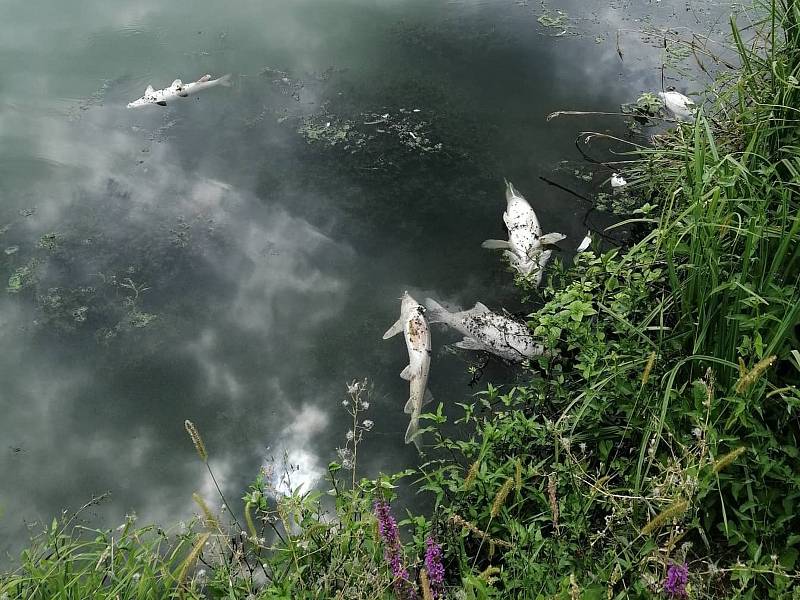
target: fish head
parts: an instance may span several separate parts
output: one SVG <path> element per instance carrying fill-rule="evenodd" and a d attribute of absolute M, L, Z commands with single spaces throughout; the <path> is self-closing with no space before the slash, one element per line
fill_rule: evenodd
<path fill-rule="evenodd" d="M 509 206 L 512 202 L 514 200 L 523 196 L 519 193 L 510 181 L 506 180 L 506 199 Z"/>
<path fill-rule="evenodd" d="M 405 291 L 400 299 L 401 301 L 401 311 L 404 315 L 410 311 L 418 305 L 417 301 L 410 295 L 408 291 Z"/>
<path fill-rule="evenodd" d="M 144 96 L 136 100 L 127 104 L 127 108 L 134 108 L 151 105 L 155 103 L 155 98 Z"/>

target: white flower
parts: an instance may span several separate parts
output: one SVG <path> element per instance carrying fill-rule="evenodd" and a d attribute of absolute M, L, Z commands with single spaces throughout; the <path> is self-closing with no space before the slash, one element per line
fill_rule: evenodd
<path fill-rule="evenodd" d="M 356 394 L 359 392 L 361 385 L 359 381 L 355 380 L 354 380 L 349 384 L 347 384 L 347 392 L 352 395 Z"/>
<path fill-rule="evenodd" d="M 134 581 L 138 581 L 140 579 L 141 575 L 140 573 L 134 573 L 132 577 L 132 578 Z"/>
<path fill-rule="evenodd" d="M 349 407 L 349 400 L 346 399 L 342 401 L 342 406 L 346 408 Z"/>
<path fill-rule="evenodd" d="M 701 439 L 702 435 L 702 431 L 700 427 L 695 427 L 692 431 L 693 436 L 697 439 Z"/>
<path fill-rule="evenodd" d="M 342 462 L 342 468 L 346 469 L 347 470 L 352 470 L 354 467 L 354 463 L 351 459 L 347 458 L 349 459 L 344 459 Z"/>
<path fill-rule="evenodd" d="M 346 434 L 346 437 L 347 441 L 351 441 L 354 439 L 355 435 L 353 431 L 352 430 L 348 430 Z"/>
<path fill-rule="evenodd" d="M 368 410 L 370 405 L 368 401 L 362 401 L 361 404 L 361 410 L 365 410 L 364 411 Z"/>
<path fill-rule="evenodd" d="M 369 431 L 373 428 L 374 424 L 374 422 L 373 421 L 368 419 L 363 421 L 363 426 L 365 430 Z"/>
<path fill-rule="evenodd" d="M 582 453 L 585 453 L 587 449 L 587 445 L 585 442 L 581 442 L 579 445 L 580 449 Z"/>

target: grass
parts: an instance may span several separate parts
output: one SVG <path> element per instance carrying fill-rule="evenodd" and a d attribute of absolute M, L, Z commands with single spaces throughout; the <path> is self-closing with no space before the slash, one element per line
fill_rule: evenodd
<path fill-rule="evenodd" d="M 0 597 L 17 598 L 469 598 L 700 598 L 797 598 L 800 593 L 800 354 L 796 330 L 800 321 L 800 2 L 773 0 L 758 12 L 765 17 L 742 31 L 732 22 L 732 39 L 742 66 L 719 75 L 716 101 L 703 107 L 693 120 L 655 138 L 651 147 L 636 147 L 625 167 L 631 193 L 652 210 L 630 217 L 642 233 L 629 247 L 580 254 L 571 264 L 562 265 L 541 291 L 519 278 L 520 291 L 532 299 L 528 325 L 555 352 L 528 365 L 522 384 L 504 390 L 488 385 L 458 419 L 467 435 L 445 438 L 439 426 L 447 420 L 441 409 L 425 416 L 437 443 L 421 468 L 370 480 L 357 477 L 358 443 L 371 429 L 362 418 L 369 392 L 365 381 L 352 384 L 346 405 L 353 419 L 352 435 L 329 470 L 330 492 L 289 492 L 291 473 L 263 472 L 244 497 L 245 530 L 215 513 L 197 496 L 200 518 L 185 532 L 173 534 L 127 522 L 117 531 L 90 530 L 71 521 L 53 523 L 24 553 L 18 569 L 0 578 Z M 409 514 L 400 523 L 406 542 L 401 546 L 373 516 L 373 500 L 392 501 L 400 484 L 430 496 L 435 506 L 429 516 Z M 424 571 L 435 572 L 424 558 L 431 541 L 442 546 L 445 577 L 442 590 Z M 209 456 L 199 432 L 187 421 L 187 430 L 206 468 Z M 688 573 L 685 590 L 676 575 L 685 564 Z"/>

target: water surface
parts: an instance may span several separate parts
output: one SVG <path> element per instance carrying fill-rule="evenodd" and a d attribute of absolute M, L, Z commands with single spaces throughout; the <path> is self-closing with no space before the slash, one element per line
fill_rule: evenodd
<path fill-rule="evenodd" d="M 673 60 L 665 81 L 682 84 L 678 58 L 658 50 L 660 26 L 719 32 L 721 9 L 699 1 L 626 2 L 392 1 L 194 2 L 191 7 L 151 1 L 5 2 L 0 32 L 0 272 L 0 312 L 0 551 L 16 548 L 25 528 L 110 490 L 97 520 L 112 525 L 127 512 L 166 522 L 191 516 L 193 490 L 211 496 L 211 486 L 182 427 L 191 418 L 206 438 L 213 468 L 229 494 L 236 498 L 269 457 L 288 456 L 298 483 L 313 484 L 343 441 L 348 419 L 340 404 L 347 380 L 368 377 L 375 385 L 369 416 L 377 424 L 365 444 L 363 474 L 401 468 L 419 460 L 412 446 L 403 445 L 407 384 L 397 376 L 407 362 L 402 339 L 380 340 L 398 316 L 400 295 L 406 288 L 421 301 L 427 295 L 467 307 L 479 300 L 496 309 L 519 310 L 518 297 L 500 257 L 479 247 L 482 239 L 502 236 L 503 178 L 510 178 L 535 206 L 545 230 L 566 233 L 564 260 L 587 230 L 610 222 L 579 198 L 538 179 L 543 174 L 588 197 L 611 175 L 604 168 L 581 162 L 573 141 L 584 128 L 626 135 L 620 118 L 544 120 L 556 109 L 613 111 L 645 90 L 661 90 L 664 59 Z M 520 373 L 492 362 L 478 386 L 470 388 L 467 367 L 477 359 L 446 347 L 457 338 L 436 328 L 430 389 L 447 407 L 465 401 L 487 381 L 513 382 Z M 234 84 L 166 108 L 125 109 L 149 85 L 166 88 L 174 79 L 193 80 L 204 74 L 232 73 Z"/>

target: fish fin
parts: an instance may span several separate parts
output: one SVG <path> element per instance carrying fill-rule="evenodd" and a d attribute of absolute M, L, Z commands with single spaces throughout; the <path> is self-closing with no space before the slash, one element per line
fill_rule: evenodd
<path fill-rule="evenodd" d="M 179 79 L 175 79 L 177 80 L 174 80 L 170 87 L 174 88 L 178 88 L 182 87 L 183 84 L 181 80 Z"/>
<path fill-rule="evenodd" d="M 503 251 L 503 256 L 510 262 L 512 266 L 519 269 L 522 262 L 519 256 L 515 252 L 508 250 Z"/>
<path fill-rule="evenodd" d="M 150 95 L 154 93 L 155 91 L 152 85 L 148 85 L 145 90 L 144 95 Z"/>
<path fill-rule="evenodd" d="M 485 241 L 480 245 L 486 249 L 511 249 L 511 243 L 505 240 L 498 240 L 490 239 Z"/>
<path fill-rule="evenodd" d="M 545 244 L 554 244 L 566 238 L 565 234 L 559 233 L 549 233 L 543 235 L 539 237 L 539 242 L 544 245 Z"/>
<path fill-rule="evenodd" d="M 403 331 L 404 323 L 404 319 L 401 317 L 384 333 L 383 338 L 385 340 L 390 338 L 398 334 Z"/>
<path fill-rule="evenodd" d="M 404 413 L 408 414 L 412 414 L 414 409 L 413 404 L 413 396 L 411 396 L 407 401 L 407 402 L 404 407 Z"/>
<path fill-rule="evenodd" d="M 233 85 L 232 81 L 232 77 L 231 74 L 226 74 L 221 77 L 217 80 L 219 84 L 225 86 L 225 87 L 229 87 Z"/>
<path fill-rule="evenodd" d="M 432 402 L 433 402 L 434 398 L 434 397 L 432 393 L 429 388 L 426 388 L 425 391 L 423 398 L 422 404 L 423 406 Z"/>
<path fill-rule="evenodd" d="M 475 340 L 466 336 L 462 341 L 455 343 L 455 346 L 461 349 L 468 350 L 486 350 L 486 348 Z"/>
<path fill-rule="evenodd" d="M 210 81 L 212 78 L 213 77 L 209 74 L 205 74 L 197 80 L 198 83 L 202 83 Z"/>
<path fill-rule="evenodd" d="M 404 368 L 400 374 L 400 377 L 405 380 L 410 381 L 412 376 L 411 371 L 411 365 L 409 364 Z"/>
<path fill-rule="evenodd" d="M 165 107 L 167 106 L 167 102 L 163 100 L 161 101 L 156 102 L 156 104 L 160 106 Z"/>
<path fill-rule="evenodd" d="M 419 442 L 415 438 L 419 430 L 419 422 L 418 417 L 412 417 L 407 428 L 404 440 L 406 444 L 413 442 L 419 449 Z"/>
<path fill-rule="evenodd" d="M 552 250 L 544 250 L 541 254 L 537 262 L 538 269 L 542 271 L 550 259 L 552 254 Z"/>
<path fill-rule="evenodd" d="M 480 302 L 476 302 L 475 306 L 473 307 L 472 312 L 485 313 L 491 312 L 484 304 Z"/>
<path fill-rule="evenodd" d="M 451 320 L 451 313 L 437 302 L 430 298 L 425 298 L 425 305 L 427 309 L 426 316 L 429 323 L 449 323 Z"/>

